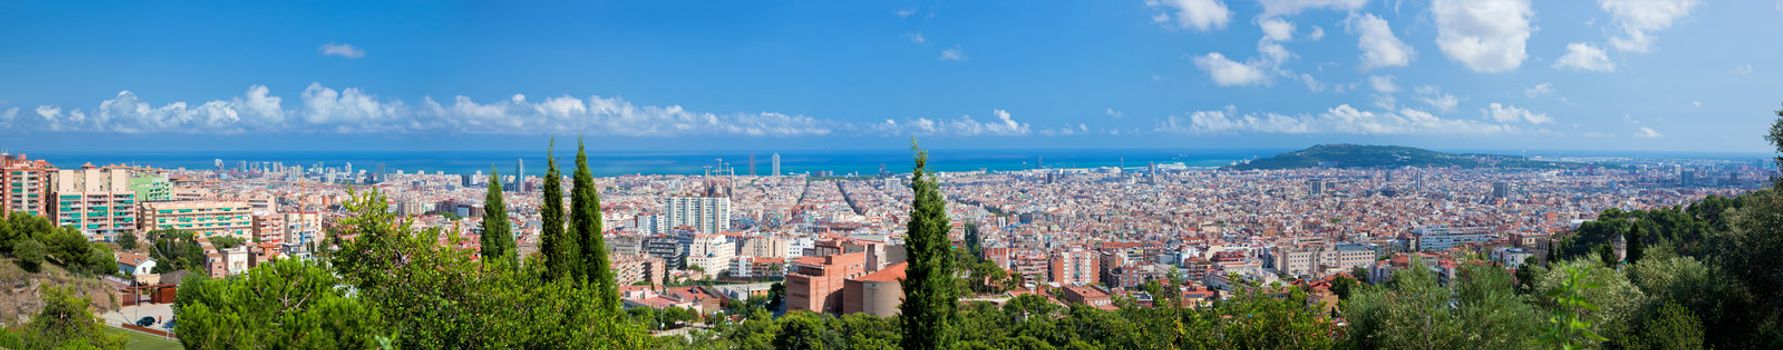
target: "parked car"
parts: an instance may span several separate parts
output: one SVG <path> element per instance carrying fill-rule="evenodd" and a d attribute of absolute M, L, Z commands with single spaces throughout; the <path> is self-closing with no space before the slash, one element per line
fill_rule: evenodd
<path fill-rule="evenodd" d="M 154 317 L 145 316 L 136 321 L 135 325 L 142 327 L 147 327 L 151 326 L 157 322 Z"/>

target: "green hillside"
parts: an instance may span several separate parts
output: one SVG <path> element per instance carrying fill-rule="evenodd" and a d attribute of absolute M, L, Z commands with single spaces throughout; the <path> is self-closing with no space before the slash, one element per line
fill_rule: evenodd
<path fill-rule="evenodd" d="M 1574 164 L 1569 163 L 1532 160 L 1519 156 L 1484 154 L 1455 154 L 1402 146 L 1342 144 L 1325 144 L 1234 165 L 1229 168 L 1240 170 L 1292 169 L 1309 168 L 1378 168 L 1415 167 L 1451 167 L 1474 168 L 1488 167 L 1505 168 L 1563 168 Z"/>

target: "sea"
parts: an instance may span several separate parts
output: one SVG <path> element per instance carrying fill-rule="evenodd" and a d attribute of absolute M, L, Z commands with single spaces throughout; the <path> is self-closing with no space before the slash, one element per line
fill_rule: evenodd
<path fill-rule="evenodd" d="M 65 169 L 88 163 L 98 165 L 119 164 L 174 169 L 216 169 L 219 161 L 230 170 L 243 164 L 278 162 L 291 166 L 340 168 L 350 163 L 354 169 L 414 172 L 418 171 L 466 174 L 494 169 L 510 175 L 519 167 L 530 175 L 543 174 L 546 168 L 547 154 L 537 151 L 141 151 L 128 152 L 47 151 L 26 153 L 30 159 L 43 159 Z M 733 169 L 737 175 L 771 175 L 773 154 L 779 154 L 782 174 L 814 174 L 825 172 L 838 176 L 907 173 L 912 169 L 914 154 L 908 150 L 791 150 L 780 152 L 709 151 L 705 152 L 589 152 L 589 167 L 598 177 L 640 174 L 670 174 L 695 175 L 721 168 Z M 1124 149 L 1033 150 L 937 149 L 928 151 L 928 168 L 932 171 L 1004 171 L 1043 168 L 1081 168 L 1122 167 L 1141 170 L 1154 162 L 1161 165 L 1174 164 L 1192 168 L 1215 168 L 1244 160 L 1272 156 L 1292 149 L 1198 150 Z M 572 151 L 556 153 L 559 166 L 566 169 L 573 165 L 575 155 Z"/>
<path fill-rule="evenodd" d="M 43 159 L 66 169 L 89 163 L 96 165 L 120 164 L 175 169 L 216 169 L 218 163 L 231 170 L 244 164 L 279 162 L 289 166 L 340 168 L 350 163 L 355 170 L 416 171 L 467 174 L 494 169 L 508 175 L 521 168 L 530 176 L 544 173 L 547 154 L 537 151 L 131 151 L 125 152 L 49 151 L 27 153 L 31 159 Z M 830 174 L 842 176 L 909 172 L 913 165 L 913 153 L 908 150 L 790 150 L 786 151 L 686 151 L 666 152 L 622 151 L 589 153 L 589 168 L 598 176 L 645 174 L 670 174 L 695 175 L 721 168 L 733 169 L 737 175 L 771 175 L 773 154 L 779 153 L 782 174 Z M 1119 167 L 1130 170 L 1145 169 L 1149 164 L 1176 165 L 1191 168 L 1215 168 L 1251 159 L 1263 158 L 1294 150 L 1290 148 L 1252 149 L 929 149 L 928 166 L 931 171 L 1004 171 L 1043 168 L 1086 168 Z M 1684 159 L 1767 160 L 1768 156 L 1761 154 L 1634 152 L 1523 152 L 1455 150 L 1450 152 L 1507 154 L 1549 158 Z M 555 154 L 561 167 L 568 169 L 573 164 L 574 151 Z"/>

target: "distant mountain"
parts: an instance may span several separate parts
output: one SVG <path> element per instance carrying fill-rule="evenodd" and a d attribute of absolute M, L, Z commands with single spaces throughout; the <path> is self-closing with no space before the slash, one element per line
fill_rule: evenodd
<path fill-rule="evenodd" d="M 1239 170 L 1321 168 L 1382 168 L 1413 167 L 1510 168 L 1562 168 L 1578 165 L 1574 163 L 1531 160 L 1521 156 L 1482 154 L 1455 154 L 1402 146 L 1339 144 L 1326 144 L 1233 165 L 1228 168 Z"/>

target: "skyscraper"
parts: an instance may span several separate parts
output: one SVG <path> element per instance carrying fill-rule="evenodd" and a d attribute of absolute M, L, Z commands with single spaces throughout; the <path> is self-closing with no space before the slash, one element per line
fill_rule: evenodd
<path fill-rule="evenodd" d="M 777 153 L 773 153 L 771 156 L 771 176 L 781 176 L 781 156 Z"/>
<path fill-rule="evenodd" d="M 510 191 L 524 193 L 525 174 L 524 169 L 524 163 L 523 159 L 517 159 L 514 177 L 514 181 L 511 182 L 510 187 L 511 185 Z"/>

